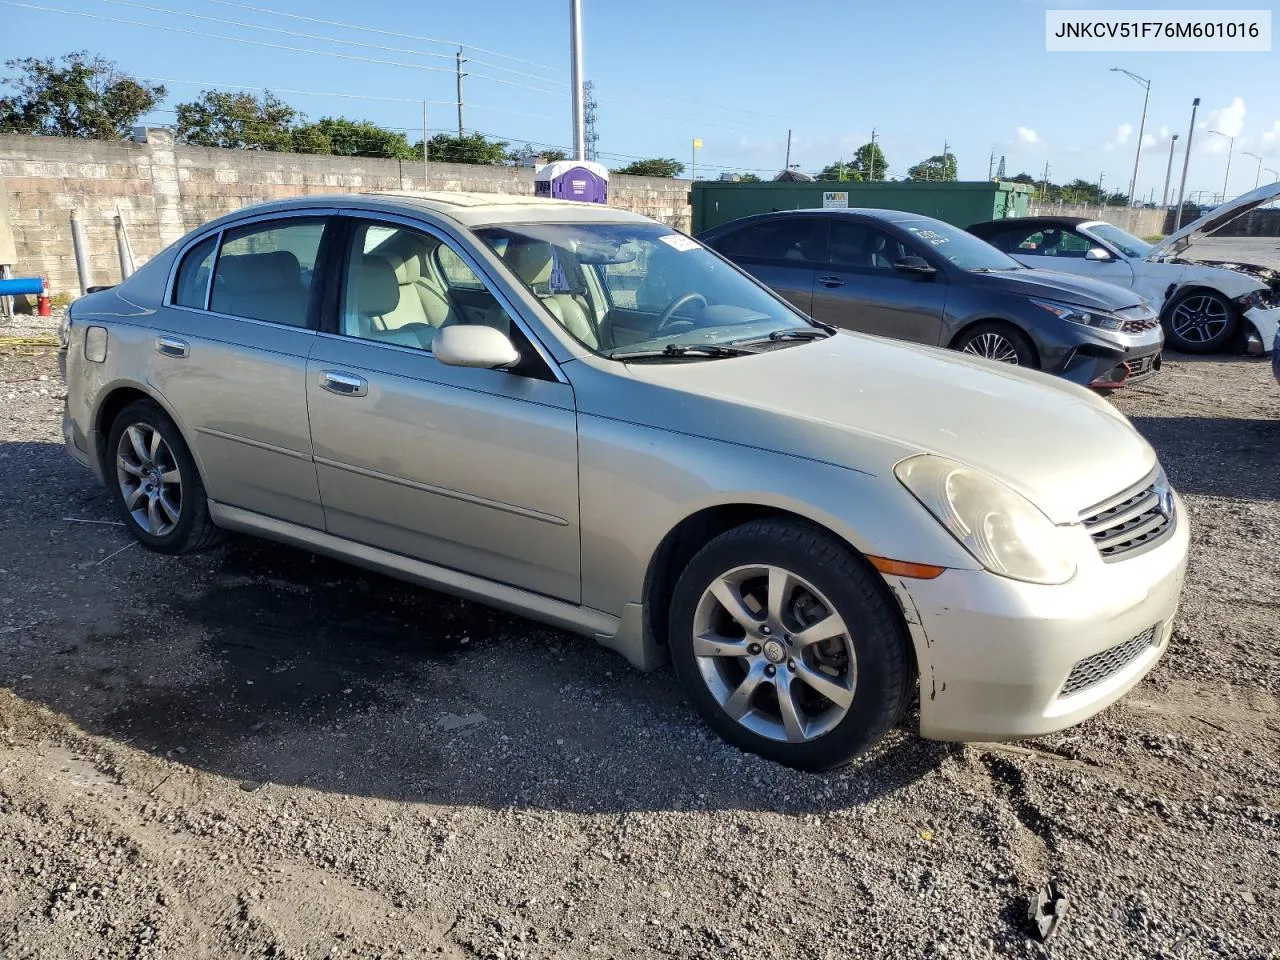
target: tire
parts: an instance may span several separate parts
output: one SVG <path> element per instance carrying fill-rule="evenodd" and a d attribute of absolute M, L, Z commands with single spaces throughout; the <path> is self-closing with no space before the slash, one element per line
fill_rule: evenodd
<path fill-rule="evenodd" d="M 1188 291 L 1176 297 L 1166 306 L 1162 318 L 1167 343 L 1178 351 L 1195 354 L 1207 354 L 1223 349 L 1231 340 L 1239 326 L 1239 315 L 1233 303 L 1221 294 L 1213 291 L 1199 289 Z"/>
<path fill-rule="evenodd" d="M 816 772 L 845 764 L 877 743 L 902 716 L 915 683 L 906 630 L 876 574 L 853 551 L 817 529 L 780 519 L 746 523 L 711 540 L 691 560 L 676 584 L 670 614 L 669 639 L 672 662 L 680 682 L 702 716 L 728 743 L 788 766 Z M 816 635 L 832 634 L 819 642 L 805 643 L 804 628 L 822 624 Z M 782 603 L 769 606 L 770 584 L 777 582 Z M 740 603 L 735 619 L 719 595 Z M 793 709 L 782 709 L 785 695 Z"/>
<path fill-rule="evenodd" d="M 1040 366 L 1035 348 L 1023 332 L 1011 324 L 993 321 L 979 323 L 968 328 L 954 344 L 955 350 L 995 361 L 1036 369 Z"/>
<path fill-rule="evenodd" d="M 182 554 L 210 548 L 221 536 L 209 515 L 207 496 L 193 458 L 177 427 L 157 404 L 149 400 L 138 400 L 125 407 L 111 424 L 104 459 L 104 474 L 122 519 L 133 536 L 149 549 L 168 554 Z"/>

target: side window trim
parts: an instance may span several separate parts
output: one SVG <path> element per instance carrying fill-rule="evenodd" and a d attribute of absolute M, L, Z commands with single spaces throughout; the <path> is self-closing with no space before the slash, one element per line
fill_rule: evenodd
<path fill-rule="evenodd" d="M 341 232 L 341 251 L 336 272 L 339 278 L 335 290 L 334 305 L 342 303 L 353 245 L 350 240 L 359 221 L 389 224 L 421 232 L 447 246 L 481 281 L 487 291 L 505 311 L 530 344 L 540 360 L 558 383 L 569 383 L 558 364 L 523 316 L 480 263 L 445 231 L 428 222 L 407 216 L 380 211 L 343 208 L 335 212 L 335 222 L 345 222 L 345 227 Z M 419 355 L 433 356 L 429 348 L 410 347 L 371 340 L 359 340 L 372 346 L 412 352 Z M 335 306 L 331 306 L 335 322 L 331 331 L 322 331 L 325 335 L 345 340 L 358 339 L 339 332 Z"/>

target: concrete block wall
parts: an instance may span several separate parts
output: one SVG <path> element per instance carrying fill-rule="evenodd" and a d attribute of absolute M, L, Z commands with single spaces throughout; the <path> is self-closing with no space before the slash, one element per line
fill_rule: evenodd
<path fill-rule="evenodd" d="M 51 292 L 76 296 L 79 291 L 70 231 L 70 212 L 78 212 L 91 250 L 90 267 L 92 284 L 116 283 L 120 278 L 113 219 L 118 209 L 124 220 L 139 264 L 202 223 L 252 203 L 302 195 L 428 188 L 428 180 L 421 162 L 215 149 L 176 145 L 169 131 L 150 129 L 143 143 L 95 141 L 10 134 L 0 135 L 0 175 L 6 188 L 17 255 L 14 276 L 46 275 Z M 681 230 L 690 230 L 689 181 L 618 175 L 610 179 L 610 205 L 649 215 Z M 429 179 L 430 190 L 533 194 L 533 171 L 527 168 L 431 163 Z"/>

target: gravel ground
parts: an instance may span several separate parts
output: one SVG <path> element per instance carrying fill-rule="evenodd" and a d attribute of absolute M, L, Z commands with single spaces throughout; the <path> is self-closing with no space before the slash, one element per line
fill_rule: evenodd
<path fill-rule="evenodd" d="M 0 955 L 7 957 L 720 957 L 1280 957 L 1280 562 L 1280 390 L 1260 360 L 1171 358 L 1159 379 L 1113 398 L 1155 445 L 1190 506 L 1195 534 L 1189 581 L 1171 653 L 1125 701 L 1068 733 L 1012 746 L 934 744 L 899 730 L 873 755 L 844 771 L 816 777 L 778 767 L 720 744 L 693 715 L 666 668 L 646 677 L 588 641 L 293 550 L 238 539 L 199 557 L 168 560 L 129 544 L 103 491 L 59 449 L 60 387 L 52 351 L 0 346 Z M 1073 901 L 1051 950 L 1034 942 L 1021 926 L 1028 893 L 1055 876 Z"/>

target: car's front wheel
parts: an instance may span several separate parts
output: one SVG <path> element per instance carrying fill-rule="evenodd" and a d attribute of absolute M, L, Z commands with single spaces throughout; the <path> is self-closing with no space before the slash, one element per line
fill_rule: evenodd
<path fill-rule="evenodd" d="M 211 547 L 220 533 L 210 518 L 206 494 L 193 458 L 175 424 L 157 404 L 149 400 L 138 400 L 125 407 L 117 416 L 107 438 L 105 474 L 124 523 L 139 541 L 158 552 L 178 554 Z"/>
<path fill-rule="evenodd" d="M 766 520 L 748 523 L 716 537 L 696 554 L 678 580 L 671 609 L 669 637 L 674 668 L 695 706 L 718 733 L 735 746 L 797 768 L 819 770 L 843 765 L 879 741 L 901 716 L 914 682 L 908 640 L 877 575 L 849 548 L 823 532 L 798 523 Z"/>
<path fill-rule="evenodd" d="M 1025 334 L 1008 323 L 985 322 L 977 324 L 965 331 L 955 344 L 955 349 L 967 354 L 991 360 L 1035 369 L 1039 366 L 1035 349 Z"/>
<path fill-rule="evenodd" d="M 1182 352 L 1197 354 L 1211 353 L 1224 348 L 1233 335 L 1238 321 L 1236 308 L 1226 297 L 1216 292 L 1204 290 L 1192 290 L 1174 299 L 1165 310 L 1164 319 L 1166 338 L 1170 346 Z"/>

